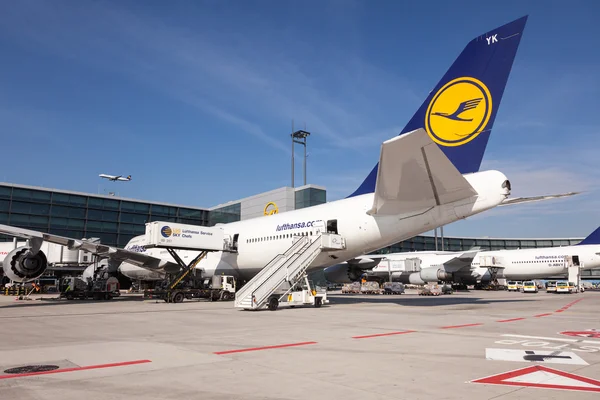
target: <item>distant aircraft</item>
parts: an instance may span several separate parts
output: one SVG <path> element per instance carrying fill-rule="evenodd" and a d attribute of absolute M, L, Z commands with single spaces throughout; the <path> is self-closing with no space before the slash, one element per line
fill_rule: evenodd
<path fill-rule="evenodd" d="M 129 175 L 126 177 L 122 177 L 121 175 L 117 176 L 103 174 L 98 175 L 102 178 L 105 178 L 111 181 L 130 181 L 131 179 L 131 175 Z"/>
<path fill-rule="evenodd" d="M 593 269 L 600 267 L 600 226 L 577 245 L 556 247 L 486 251 L 472 250 L 461 252 L 428 251 L 395 253 L 380 255 L 366 255 L 324 269 L 325 278 L 331 283 L 348 283 L 360 280 L 364 273 L 370 276 L 386 279 L 390 276 L 395 281 L 413 284 L 435 283 L 439 281 L 462 283 L 469 285 L 481 282 L 488 283 L 497 278 L 512 280 L 543 279 L 554 276 L 567 274 L 567 256 L 576 256 L 583 270 Z M 407 268 L 406 260 L 416 260 L 420 261 L 420 269 Z M 482 256 L 492 260 L 490 265 Z"/>

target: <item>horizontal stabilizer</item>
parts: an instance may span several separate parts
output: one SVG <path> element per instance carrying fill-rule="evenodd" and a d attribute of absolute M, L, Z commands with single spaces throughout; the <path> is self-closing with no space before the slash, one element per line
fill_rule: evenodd
<path fill-rule="evenodd" d="M 457 201 L 477 195 L 478 194 L 442 151 L 431 139 L 425 130 L 421 128 L 400 136 L 390 139 L 382 144 L 376 182 L 373 205 L 367 214 L 374 215 L 393 215 L 406 214 Z"/>
<path fill-rule="evenodd" d="M 582 193 L 580 192 L 571 192 L 567 193 L 550 195 L 544 195 L 540 196 L 526 197 L 508 198 L 503 201 L 499 206 L 503 206 L 517 204 L 527 203 L 540 201 L 549 200 L 557 198 L 569 197 L 575 195 Z"/>

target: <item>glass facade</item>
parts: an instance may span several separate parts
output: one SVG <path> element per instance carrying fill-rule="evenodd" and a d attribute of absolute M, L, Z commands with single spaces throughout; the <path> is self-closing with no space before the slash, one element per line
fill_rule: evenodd
<path fill-rule="evenodd" d="M 138 201 L 101 196 L 8 185 L 0 185 L 0 223 L 75 238 L 99 237 L 103 244 L 124 247 L 131 238 L 145 232 L 145 223 L 158 220 L 205 226 L 213 226 L 218 223 L 234 222 L 241 220 L 241 203 L 237 202 L 212 210 Z M 487 250 L 567 246 L 577 244 L 582 239 L 500 239 L 444 237 L 443 249 L 447 251 L 465 251 L 476 247 Z M 431 236 L 417 236 L 377 251 L 375 254 L 416 251 L 435 250 L 435 238 Z M 326 203 L 326 190 L 309 187 L 295 191 L 295 209 Z M 438 237 L 438 250 L 442 250 L 442 239 Z M 0 236 L 0 240 L 12 240 L 12 238 Z"/>
<path fill-rule="evenodd" d="M 310 187 L 309 188 L 297 190 L 295 192 L 295 209 L 299 209 L 307 207 L 326 203 L 326 190 Z"/>
<path fill-rule="evenodd" d="M 437 250 L 452 251 L 466 251 L 478 247 L 482 250 L 516 249 L 529 248 L 554 247 L 574 245 L 580 242 L 583 239 L 501 239 L 467 238 L 444 237 L 442 246 L 442 239 L 437 237 L 438 245 Z M 384 248 L 372 254 L 385 254 L 401 252 L 422 251 L 432 251 L 436 250 L 435 241 L 435 237 L 429 236 L 418 236 Z"/>
<path fill-rule="evenodd" d="M 237 203 L 229 205 L 219 208 L 211 210 L 209 216 L 209 225 L 212 226 L 216 225 L 218 223 L 227 223 L 231 222 L 240 221 L 241 217 L 241 203 Z"/>
<path fill-rule="evenodd" d="M 103 244 L 124 247 L 131 238 L 145 232 L 145 223 L 158 220 L 185 223 L 205 226 L 209 224 L 209 212 L 204 209 L 183 207 L 113 198 L 83 194 L 68 193 L 42 189 L 0 185 L 0 223 L 75 238 L 99 237 Z"/>

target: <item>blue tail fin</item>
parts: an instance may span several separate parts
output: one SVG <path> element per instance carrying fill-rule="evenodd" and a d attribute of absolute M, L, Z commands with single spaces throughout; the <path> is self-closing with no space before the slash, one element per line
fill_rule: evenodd
<path fill-rule="evenodd" d="M 526 16 L 475 38 L 468 44 L 411 119 L 400 134 L 423 128 L 462 174 L 478 172 L 491 131 L 523 32 L 527 20 Z M 377 175 L 378 165 L 376 165 L 361 185 L 350 197 L 374 192 Z"/>
<path fill-rule="evenodd" d="M 596 245 L 600 245 L 600 226 L 577 245 L 589 245 L 593 244 Z"/>

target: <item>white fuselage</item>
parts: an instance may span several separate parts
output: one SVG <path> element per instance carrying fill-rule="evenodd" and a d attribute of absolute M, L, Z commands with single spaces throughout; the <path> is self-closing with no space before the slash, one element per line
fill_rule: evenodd
<path fill-rule="evenodd" d="M 213 252 L 199 262 L 196 268 L 202 270 L 204 276 L 209 277 L 216 273 L 230 274 L 245 279 L 250 279 L 277 255 L 283 253 L 292 245 L 293 235 L 315 235 L 314 222 L 320 220 L 324 224 L 333 220 L 337 220 L 337 232 L 344 237 L 346 244 L 345 250 L 321 253 L 311 265 L 309 269 L 324 268 L 376 250 L 441 226 L 479 213 L 497 206 L 510 194 L 506 187 L 502 187 L 507 178 L 500 171 L 484 171 L 464 176 L 478 194 L 471 198 L 439 206 L 427 207 L 407 214 L 379 216 L 368 215 L 367 211 L 372 208 L 374 194 L 370 193 L 298 210 L 226 224 L 222 224 L 225 234 L 231 236 L 238 235 L 238 253 Z M 125 262 L 120 265 L 120 272 L 133 279 L 143 280 L 160 279 L 164 276 L 160 272 L 152 272 Z M 165 249 L 144 249 L 141 245 L 145 241 L 144 236 L 139 236 L 129 241 L 126 250 L 139 251 L 161 259 L 173 261 Z M 190 262 L 199 252 L 181 250 L 177 252 L 184 262 Z"/>
<path fill-rule="evenodd" d="M 486 251 L 479 252 L 475 255 L 470 263 L 466 262 L 464 267 L 456 272 L 456 268 L 449 267 L 444 264 L 463 252 L 422 252 L 386 254 L 384 259 L 367 274 L 385 279 L 391 274 L 394 279 L 404 281 L 408 283 L 418 283 L 418 272 L 405 271 L 406 265 L 403 261 L 416 258 L 420 260 L 421 271 L 428 268 L 447 270 L 454 273 L 456 281 L 468 283 L 486 281 L 490 281 L 491 275 L 488 266 L 482 266 L 482 256 L 495 257 L 495 262 L 493 266 L 498 267 L 497 278 L 512 280 L 542 279 L 567 274 L 567 267 L 566 256 L 578 256 L 580 264 L 583 269 L 600 268 L 600 245 L 582 245 L 574 246 L 510 250 Z"/>

